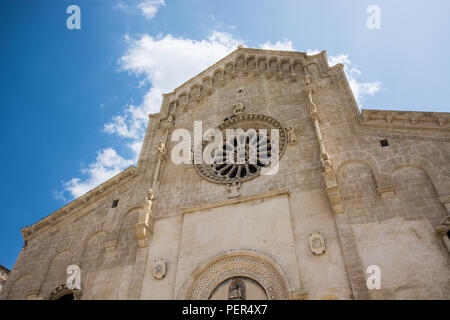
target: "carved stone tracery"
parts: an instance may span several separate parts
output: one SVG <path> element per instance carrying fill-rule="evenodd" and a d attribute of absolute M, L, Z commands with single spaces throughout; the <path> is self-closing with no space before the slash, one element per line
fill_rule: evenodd
<path fill-rule="evenodd" d="M 255 151 L 259 156 L 265 151 L 268 159 L 278 151 L 278 160 L 284 152 L 288 141 L 288 134 L 281 124 L 275 119 L 266 115 L 258 114 L 245 114 L 245 108 L 239 103 L 234 110 L 234 116 L 227 119 L 216 128 L 222 133 L 224 139 L 223 148 L 223 152 L 216 156 L 216 160 L 214 164 L 207 164 L 201 158 L 195 165 L 197 172 L 204 178 L 211 182 L 226 184 L 230 184 L 238 181 L 242 182 L 252 179 L 261 174 L 262 170 L 267 169 L 272 163 L 265 163 L 259 160 L 253 163 L 249 160 Z M 271 129 L 277 129 L 279 134 L 278 150 L 272 149 L 275 147 L 271 143 Z M 226 132 L 227 129 L 242 129 L 244 134 L 237 134 L 231 137 L 227 137 Z M 240 152 L 245 153 L 245 163 L 236 163 L 236 154 Z M 267 141 L 262 140 L 259 135 L 262 131 L 259 130 L 267 130 Z M 194 152 L 196 157 L 202 157 L 202 152 Z M 202 145 L 202 151 L 207 146 L 206 142 Z M 235 163 L 231 163 L 230 159 L 234 159 Z"/>

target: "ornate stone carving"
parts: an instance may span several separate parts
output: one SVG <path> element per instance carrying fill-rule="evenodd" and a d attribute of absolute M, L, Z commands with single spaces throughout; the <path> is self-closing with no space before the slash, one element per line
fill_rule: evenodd
<path fill-rule="evenodd" d="M 243 114 L 245 113 L 245 109 L 244 105 L 240 102 L 239 102 L 234 106 L 233 111 L 234 115 L 238 115 Z"/>
<path fill-rule="evenodd" d="M 80 300 L 82 295 L 82 290 L 72 289 L 67 288 L 66 284 L 61 284 L 61 285 L 54 289 L 49 295 L 47 299 L 50 300 L 58 300 L 62 297 L 66 295 L 71 294 L 73 295 L 74 300 Z"/>
<path fill-rule="evenodd" d="M 320 255 L 324 253 L 325 251 L 325 242 L 321 234 L 317 232 L 309 234 L 309 240 L 310 248 L 313 254 L 318 255 Z"/>
<path fill-rule="evenodd" d="M 447 236 L 447 232 L 449 232 L 450 230 L 450 214 L 442 219 L 440 223 L 436 228 L 437 233 L 442 237 Z"/>
<path fill-rule="evenodd" d="M 241 182 L 234 182 L 227 185 L 227 190 L 228 198 L 230 199 L 234 198 L 238 198 L 240 195 L 239 190 L 241 186 Z"/>
<path fill-rule="evenodd" d="M 164 122 L 164 127 L 170 129 L 172 129 L 174 125 L 174 111 L 173 111 L 171 112 L 170 112 L 165 123 Z"/>
<path fill-rule="evenodd" d="M 449 252 L 450 252 L 450 239 L 449 235 L 450 227 L 450 214 L 442 219 L 440 223 L 436 228 L 436 230 L 439 236 L 441 237 L 445 244 Z"/>
<path fill-rule="evenodd" d="M 81 290 L 81 270 L 79 266 L 75 265 L 69 265 L 66 270 L 66 273 L 69 275 L 66 281 L 66 285 L 68 289 L 73 290 Z"/>
<path fill-rule="evenodd" d="M 396 197 L 396 193 L 395 186 L 391 184 L 392 185 L 381 186 L 377 187 L 377 192 L 381 199 L 383 200 L 392 199 Z"/>
<path fill-rule="evenodd" d="M 152 205 L 154 200 L 153 191 L 150 187 L 147 192 L 146 198 L 144 202 L 144 208 L 140 209 L 138 217 L 138 222 L 135 227 L 136 231 L 136 236 L 138 240 L 138 245 L 142 248 L 148 246 L 148 240 L 152 234 L 153 230 L 153 226 L 155 219 L 154 214 L 152 210 Z"/>
<path fill-rule="evenodd" d="M 445 126 L 449 121 L 449 116 L 445 113 L 436 113 L 438 112 L 429 113 L 425 112 L 409 111 L 375 110 L 362 110 L 361 115 L 365 123 L 368 124 L 379 127 L 397 127 L 413 129 L 431 129 Z"/>
<path fill-rule="evenodd" d="M 152 211 L 152 204 L 153 206 L 154 196 L 153 191 L 150 187 L 147 192 L 147 195 L 145 201 L 145 210 L 149 213 L 153 212 Z"/>
<path fill-rule="evenodd" d="M 286 126 L 286 130 L 288 137 L 288 143 L 289 145 L 293 145 L 297 144 L 297 138 L 294 129 L 292 127 L 288 126 L 287 128 Z"/>
<path fill-rule="evenodd" d="M 209 298 L 214 289 L 221 283 L 229 278 L 246 277 L 252 279 L 260 284 L 266 292 L 268 298 L 275 300 L 289 299 L 289 284 L 287 279 L 283 273 L 274 264 L 263 258 L 264 256 L 255 252 L 250 252 L 238 250 L 235 252 L 230 252 L 216 256 L 200 269 L 199 268 L 194 272 L 192 280 L 188 281 L 180 293 L 179 298 L 184 299 L 204 300 Z M 236 296 L 239 292 L 235 291 Z"/>
<path fill-rule="evenodd" d="M 274 163 L 264 163 L 258 160 L 256 163 L 248 161 L 254 153 L 260 150 L 267 154 L 267 160 L 277 151 L 279 159 L 283 154 L 287 144 L 287 133 L 280 123 L 275 119 L 265 115 L 241 113 L 225 120 L 217 129 L 222 132 L 224 140 L 223 146 L 224 150 L 216 156 L 218 161 L 211 165 L 200 160 L 201 164 L 195 164 L 195 168 L 201 176 L 209 181 L 217 183 L 229 184 L 238 181 L 242 182 L 252 179 L 261 174 L 261 171 L 269 167 Z M 278 150 L 272 149 L 271 142 L 271 129 L 277 129 L 279 134 Z M 227 137 L 225 129 L 242 129 L 243 133 L 231 137 Z M 245 159 L 244 163 L 237 163 L 236 156 L 238 149 L 242 151 Z M 267 141 L 262 140 L 259 136 L 259 133 L 262 129 L 267 131 Z M 202 155 L 202 153 L 197 151 L 195 155 Z M 204 142 L 203 151 L 206 146 L 206 142 Z"/>
<path fill-rule="evenodd" d="M 153 273 L 155 279 L 159 280 L 163 279 L 166 275 L 166 271 L 167 269 L 165 260 L 163 258 L 159 258 L 154 260 Z"/>
<path fill-rule="evenodd" d="M 166 158 L 166 150 L 164 142 L 161 139 L 158 143 L 158 149 L 159 155 L 164 161 Z"/>
<path fill-rule="evenodd" d="M 246 298 L 246 290 L 245 283 L 240 279 L 233 279 L 229 286 L 228 295 L 228 300 L 245 300 Z"/>

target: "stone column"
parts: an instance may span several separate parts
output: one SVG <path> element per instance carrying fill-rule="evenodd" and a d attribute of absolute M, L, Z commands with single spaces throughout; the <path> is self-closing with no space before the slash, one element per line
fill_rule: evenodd
<path fill-rule="evenodd" d="M 321 165 L 323 169 L 322 176 L 325 183 L 325 189 L 333 211 L 337 230 L 343 254 L 344 261 L 351 290 L 353 299 L 369 299 L 369 295 L 364 276 L 362 264 L 357 251 L 356 242 L 351 226 L 348 215 L 345 213 L 341 193 L 331 159 L 326 149 L 321 132 L 319 116 L 317 110 L 317 106 L 314 101 L 313 96 L 314 87 L 312 85 L 310 76 L 308 73 L 305 59 L 303 59 L 303 63 L 305 74 L 305 90 L 309 106 L 310 116 L 314 126 L 317 139 L 319 144 Z"/>

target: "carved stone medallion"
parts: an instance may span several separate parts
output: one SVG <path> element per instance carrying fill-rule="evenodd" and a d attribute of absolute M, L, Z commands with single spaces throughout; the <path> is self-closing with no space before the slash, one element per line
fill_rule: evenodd
<path fill-rule="evenodd" d="M 312 253 L 316 255 L 320 255 L 324 253 L 325 251 L 325 244 L 324 239 L 320 233 L 316 232 L 317 233 L 311 233 L 309 236 L 310 250 L 311 248 Z"/>
<path fill-rule="evenodd" d="M 164 278 L 166 274 L 166 263 L 164 259 L 163 258 L 159 258 L 154 260 L 154 270 L 153 268 L 154 278 L 158 280 L 159 280 Z"/>

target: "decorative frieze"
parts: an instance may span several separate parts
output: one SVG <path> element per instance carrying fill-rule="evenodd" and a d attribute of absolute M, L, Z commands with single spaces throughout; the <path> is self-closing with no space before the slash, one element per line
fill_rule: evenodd
<path fill-rule="evenodd" d="M 430 112 L 400 111 L 384 110 L 362 110 L 361 113 L 364 125 L 397 127 L 412 129 L 450 129 L 450 117 L 448 113 Z"/>

